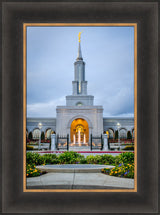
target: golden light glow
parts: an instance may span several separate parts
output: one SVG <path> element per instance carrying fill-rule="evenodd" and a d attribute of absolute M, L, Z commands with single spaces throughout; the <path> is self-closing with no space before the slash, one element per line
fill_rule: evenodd
<path fill-rule="evenodd" d="M 81 83 L 79 81 L 79 93 L 81 93 Z"/>
<path fill-rule="evenodd" d="M 75 136 L 75 142 L 78 142 L 78 133 L 80 130 L 80 138 L 82 143 L 84 140 L 84 136 L 85 134 L 86 144 L 89 140 L 89 129 L 87 121 L 83 119 L 79 118 L 77 119 L 76 119 L 72 122 L 70 130 L 70 134 L 71 142 L 72 144 L 74 140 L 73 139 L 74 134 Z"/>

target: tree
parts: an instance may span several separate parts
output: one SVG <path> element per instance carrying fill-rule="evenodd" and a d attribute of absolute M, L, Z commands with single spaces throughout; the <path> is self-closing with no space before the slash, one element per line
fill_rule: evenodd
<path fill-rule="evenodd" d="M 118 131 L 119 130 L 116 130 L 115 133 L 115 139 L 118 139 L 118 134 L 119 136 Z"/>
<path fill-rule="evenodd" d="M 130 131 L 128 131 L 127 134 L 127 139 L 132 139 L 132 136 Z"/>
<path fill-rule="evenodd" d="M 44 132 L 42 130 L 41 136 L 41 140 L 44 140 L 45 138 Z"/>
<path fill-rule="evenodd" d="M 31 140 L 33 139 L 32 132 L 29 132 L 28 139 Z"/>

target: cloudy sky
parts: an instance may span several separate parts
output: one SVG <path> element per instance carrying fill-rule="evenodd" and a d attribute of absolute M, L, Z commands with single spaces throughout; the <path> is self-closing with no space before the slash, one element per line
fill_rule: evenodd
<path fill-rule="evenodd" d="M 134 27 L 27 27 L 27 117 L 56 117 L 56 105 L 66 105 L 65 95 L 72 95 L 72 81 L 74 78 L 74 63 L 77 57 L 78 47 L 78 33 L 82 30 L 81 39 L 81 46 L 83 59 L 86 63 L 85 72 L 86 79 L 88 82 L 88 95 L 94 95 L 94 105 L 103 105 L 104 111 L 103 117 L 121 116 L 126 117 L 134 116 Z"/>

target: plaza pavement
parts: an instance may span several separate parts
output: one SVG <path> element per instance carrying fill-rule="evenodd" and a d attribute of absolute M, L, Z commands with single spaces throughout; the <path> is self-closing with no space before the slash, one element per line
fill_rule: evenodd
<path fill-rule="evenodd" d="M 69 173 L 55 172 L 51 172 L 40 176 L 27 178 L 27 189 L 133 189 L 134 187 L 134 179 L 122 178 L 111 176 L 106 175 L 102 173 L 96 172 L 98 173 L 81 173 L 75 172 Z"/>

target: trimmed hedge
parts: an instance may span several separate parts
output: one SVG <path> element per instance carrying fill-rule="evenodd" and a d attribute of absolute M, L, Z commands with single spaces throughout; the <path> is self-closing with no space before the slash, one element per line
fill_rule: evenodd
<path fill-rule="evenodd" d="M 95 155 L 90 155 L 86 157 L 86 160 L 88 164 L 107 164 L 105 165 L 111 164 L 109 165 L 113 164 L 114 166 L 115 162 L 115 157 L 111 155 L 103 154 L 105 155 L 97 155 L 93 156 Z"/>
<path fill-rule="evenodd" d="M 85 158 L 84 157 L 84 156 L 76 152 L 71 151 L 69 152 L 65 152 L 61 154 L 58 156 L 58 160 L 59 164 L 73 164 L 80 163 L 80 160 Z"/>
<path fill-rule="evenodd" d="M 46 154 L 42 156 L 42 157 L 44 164 L 57 164 L 58 162 L 58 158 L 56 154 Z"/>
<path fill-rule="evenodd" d="M 78 163 L 83 164 L 99 164 L 114 165 L 118 165 L 121 163 L 134 163 L 134 153 L 130 152 L 121 153 L 120 155 L 113 157 L 115 156 L 105 154 L 101 155 L 90 155 L 85 158 L 84 155 L 82 155 L 76 152 L 71 151 L 69 152 L 67 151 L 57 156 L 56 154 L 50 154 L 40 155 L 37 153 L 27 152 L 26 157 L 27 160 L 26 160 L 28 164 L 33 164 L 37 165 L 46 164 L 74 164 Z"/>
<path fill-rule="evenodd" d="M 26 163 L 28 164 L 32 164 L 39 165 L 44 164 L 44 157 L 40 155 L 37 153 L 27 152 L 26 155 Z"/>

